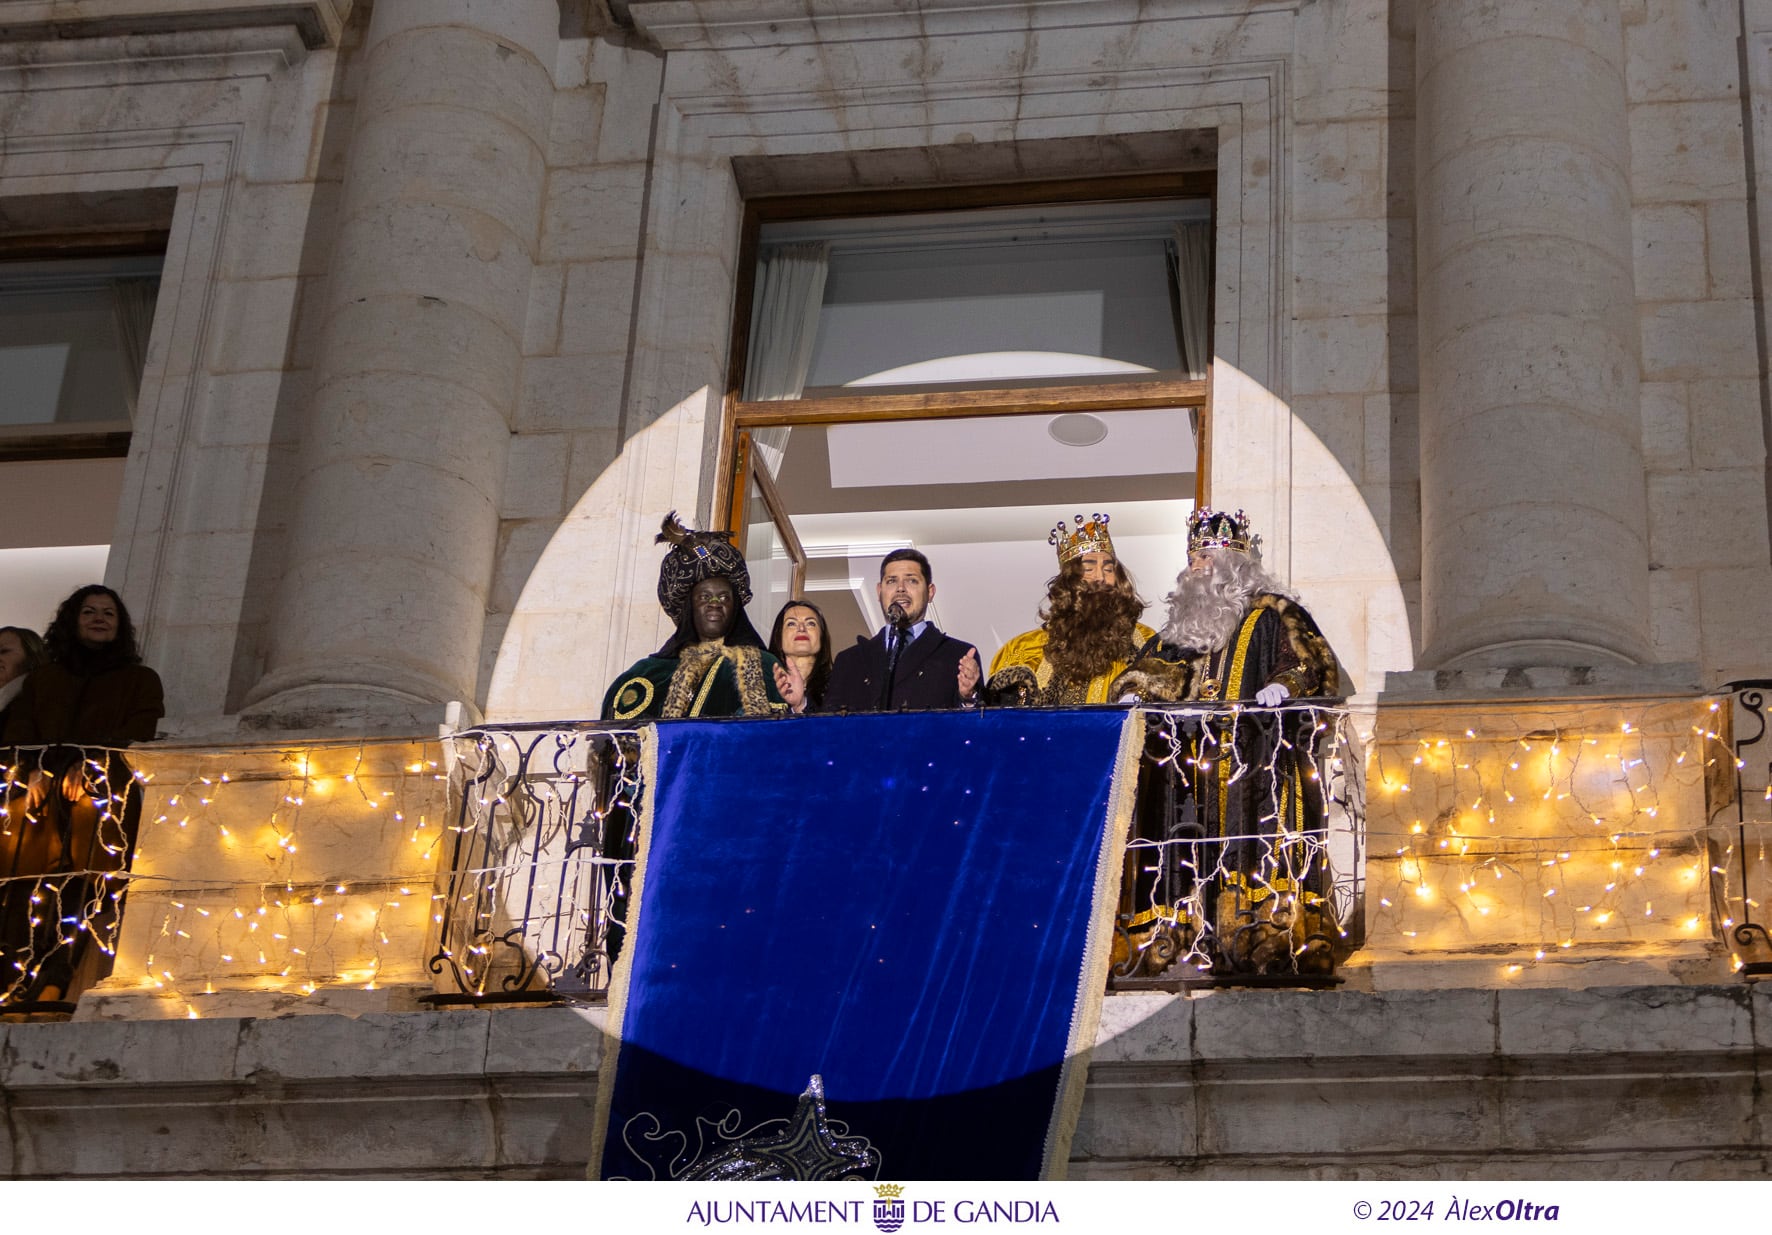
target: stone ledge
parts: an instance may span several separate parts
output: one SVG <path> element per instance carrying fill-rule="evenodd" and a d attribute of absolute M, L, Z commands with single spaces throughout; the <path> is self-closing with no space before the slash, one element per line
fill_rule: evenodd
<path fill-rule="evenodd" d="M 1108 998 L 1073 1151 L 1072 1178 L 1736 1178 L 1772 1176 L 1772 985 L 1710 987 L 1352 992 L 1224 990 L 1190 995 L 1140 994 Z M 509 1008 L 264 1019 L 0 1025 L 0 1171 L 15 1177 L 580 1177 L 585 1166 L 606 1015 L 603 1008 Z"/>
<path fill-rule="evenodd" d="M 278 26 L 293 26 L 308 49 L 337 45 L 353 0 L 108 0 L 102 5 L 83 0 L 10 0 L 0 18 L 0 42 L 41 41 Z"/>
<path fill-rule="evenodd" d="M 1706 693 L 1699 667 L 1694 661 L 1655 665 L 1600 664 L 1588 667 L 1540 666 L 1509 668 L 1428 669 L 1386 673 L 1379 704 L 1455 704 L 1467 702 L 1656 699 L 1686 699 Z"/>

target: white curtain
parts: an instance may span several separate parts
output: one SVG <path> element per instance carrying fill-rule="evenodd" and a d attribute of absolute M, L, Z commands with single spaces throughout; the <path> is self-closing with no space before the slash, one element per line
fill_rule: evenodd
<path fill-rule="evenodd" d="M 1175 268 L 1183 364 L 1190 379 L 1203 380 L 1211 357 L 1209 313 L 1209 276 L 1211 261 L 1211 228 L 1206 221 L 1189 221 L 1176 224 L 1172 253 Z"/>
<path fill-rule="evenodd" d="M 745 400 L 792 400 L 801 397 L 812 358 L 829 263 L 829 244 L 821 240 L 779 246 L 765 251 L 752 314 L 744 394 Z M 771 478 L 778 475 L 790 430 L 788 425 L 753 430 L 752 445 Z"/>
<path fill-rule="evenodd" d="M 129 413 L 133 420 L 145 362 L 155 305 L 159 288 L 159 279 L 116 279 L 111 281 L 112 300 Z"/>

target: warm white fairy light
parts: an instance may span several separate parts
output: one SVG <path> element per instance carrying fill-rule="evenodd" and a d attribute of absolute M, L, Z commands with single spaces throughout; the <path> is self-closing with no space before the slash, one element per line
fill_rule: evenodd
<path fill-rule="evenodd" d="M 430 805 L 406 822 L 409 807 L 437 797 L 433 760 L 420 761 L 423 777 L 395 776 L 396 788 L 372 792 L 364 787 L 365 748 L 340 746 L 286 753 L 273 771 L 260 754 L 246 771 L 219 765 L 246 757 L 239 752 L 198 757 L 198 767 L 186 783 L 173 785 L 162 797 L 147 788 L 153 776 L 137 771 L 132 789 L 147 795 L 134 873 L 105 876 L 118 890 L 97 899 L 70 929 L 89 932 L 105 951 L 114 950 L 118 924 L 108 907 L 129 885 L 131 913 L 157 915 L 152 945 L 140 970 L 143 987 L 198 996 L 213 992 L 218 984 L 321 989 L 329 985 L 374 983 L 388 964 L 387 947 L 419 951 L 425 931 L 409 929 L 399 906 L 410 898 L 413 878 L 431 879 L 445 836 Z M 383 878 L 352 871 L 349 879 L 305 876 L 297 838 L 309 803 L 328 798 L 328 831 L 342 823 L 337 789 L 353 789 L 363 809 L 395 804 L 406 868 Z M 220 860 L 207 862 L 181 838 L 172 867 L 145 860 L 155 825 L 213 838 Z M 24 975 L 0 973 L 0 1000 L 17 1001 L 46 957 L 29 948 L 20 955 Z M 103 783 L 104 759 L 88 759 L 84 794 L 102 812 L 123 810 Z M 66 876 L 32 877 L 37 899 Z M 227 878 L 228 872 L 258 865 L 259 878 Z M 101 837 L 101 848 L 121 857 L 122 847 Z"/>
<path fill-rule="evenodd" d="M 1376 927 L 1413 939 L 1431 935 L 1443 949 L 1540 938 L 1537 960 L 1551 947 L 1565 952 L 1587 943 L 1702 937 L 1709 920 L 1683 896 L 1665 895 L 1676 887 L 1704 896 L 1703 880 L 1708 869 L 1719 930 L 1734 925 L 1726 907 L 1743 903 L 1734 827 L 1711 829 L 1705 769 L 1740 764 L 1721 725 L 1682 722 L 1696 702 L 1711 717 L 1724 705 L 1721 700 L 1646 701 L 1634 717 L 1582 728 L 1599 710 L 1480 707 L 1486 720 L 1456 736 L 1384 731 L 1373 749 L 1370 782 L 1399 793 L 1406 786 L 1421 799 L 1407 809 L 1391 796 L 1374 798 L 1372 880 L 1368 893 Z M 1477 899 L 1475 873 L 1491 870 L 1502 900 Z M 1772 823 L 1765 818 L 1747 824 L 1763 851 Z M 1542 908 L 1536 914 L 1519 899 L 1523 892 Z M 1584 839 L 1583 827 L 1601 834 Z"/>

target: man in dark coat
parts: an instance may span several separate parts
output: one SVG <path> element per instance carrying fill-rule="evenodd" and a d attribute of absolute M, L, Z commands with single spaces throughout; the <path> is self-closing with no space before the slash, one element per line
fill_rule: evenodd
<path fill-rule="evenodd" d="M 936 591 L 927 557 L 914 549 L 898 549 L 885 556 L 876 592 L 889 621 L 872 638 L 863 638 L 835 658 L 821 710 L 828 713 L 968 708 L 976 706 L 981 669 L 976 647 L 939 631 L 924 615 Z"/>

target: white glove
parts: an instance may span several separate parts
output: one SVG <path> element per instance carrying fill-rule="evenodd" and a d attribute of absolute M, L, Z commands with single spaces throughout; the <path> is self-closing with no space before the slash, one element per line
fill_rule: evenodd
<path fill-rule="evenodd" d="M 1121 695 L 1117 702 L 1122 705 L 1136 704 L 1140 702 L 1139 695 L 1129 692 Z"/>
<path fill-rule="evenodd" d="M 1282 683 L 1270 683 L 1257 691 L 1254 697 L 1256 704 L 1265 707 L 1275 707 L 1290 697 L 1290 690 Z"/>

